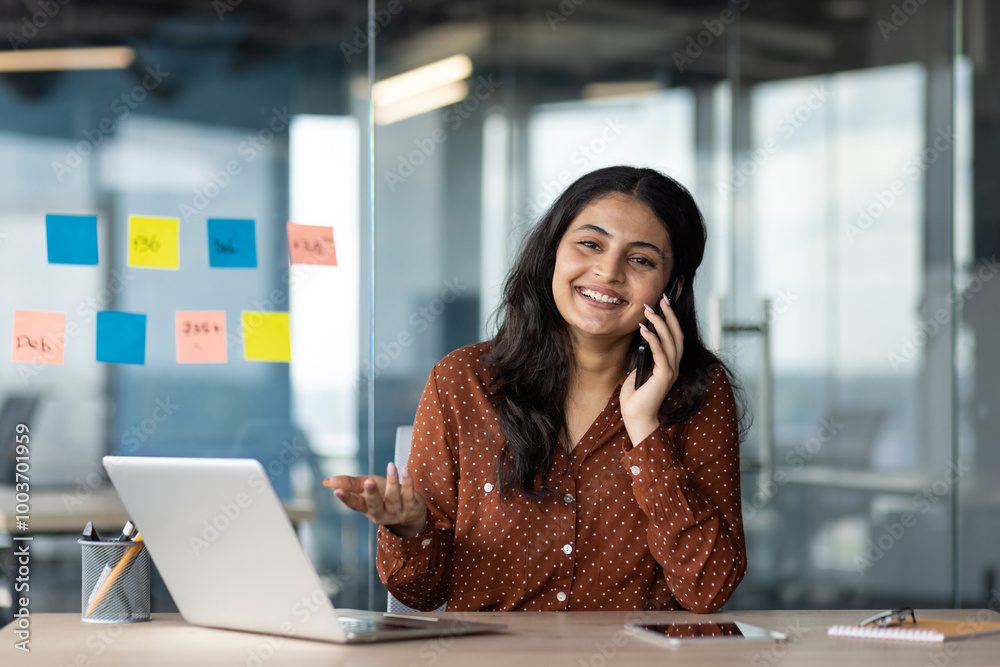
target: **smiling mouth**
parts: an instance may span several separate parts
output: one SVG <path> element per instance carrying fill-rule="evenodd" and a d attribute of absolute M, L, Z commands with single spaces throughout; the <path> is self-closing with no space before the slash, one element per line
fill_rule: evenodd
<path fill-rule="evenodd" d="M 592 290 L 584 288 L 578 290 L 579 293 L 586 297 L 601 303 L 616 305 L 620 305 L 625 303 L 623 300 Z"/>

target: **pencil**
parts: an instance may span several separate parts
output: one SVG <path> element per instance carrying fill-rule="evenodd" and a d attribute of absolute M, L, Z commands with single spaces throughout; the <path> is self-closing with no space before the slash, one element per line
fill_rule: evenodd
<path fill-rule="evenodd" d="M 121 575 L 132 560 L 136 557 L 143 547 L 141 535 L 136 531 L 134 541 L 136 543 L 129 547 L 119 561 L 107 576 L 99 590 L 94 594 L 93 598 L 89 603 L 85 615 L 89 617 L 103 600 L 115 582 Z"/>

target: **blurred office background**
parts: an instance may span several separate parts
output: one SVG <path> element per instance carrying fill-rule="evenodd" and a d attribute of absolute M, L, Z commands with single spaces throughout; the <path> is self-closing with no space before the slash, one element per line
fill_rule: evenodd
<path fill-rule="evenodd" d="M 372 528 L 334 503 L 318 481 L 330 474 L 382 472 L 393 454 L 396 427 L 410 423 L 429 370 L 449 350 L 489 337 L 500 284 L 522 237 L 559 192 L 585 171 L 620 163 L 657 167 L 690 187 L 703 208 L 711 237 L 695 287 L 704 331 L 739 372 L 755 422 L 743 449 L 743 490 L 750 568 L 729 608 L 984 606 L 1000 594 L 1000 446 L 1000 264 L 1000 48 L 1000 8 L 985 0 L 614 0 L 392 0 L 388 2 L 240 0 L 29 0 L 0 6 L 0 57 L 46 48 L 126 46 L 135 57 L 124 69 L 30 71 L 16 58 L 0 78 L 0 331 L 11 332 L 14 309 L 63 311 L 72 325 L 63 366 L 17 364 L 0 357 L 0 400 L 7 424 L 31 414 L 33 488 L 60 489 L 81 501 L 102 481 L 99 460 L 104 453 L 256 457 L 266 465 L 280 495 L 314 502 L 317 516 L 299 532 L 338 606 L 384 609 L 385 593 L 374 573 Z M 179 365 L 174 361 L 173 312 L 226 309 L 230 334 L 238 334 L 240 310 L 290 311 L 292 363 L 244 362 L 238 339 L 222 365 Z M 34 612 L 79 610 L 79 552 L 73 536 L 40 536 L 36 543 Z M 131 213 L 181 218 L 180 270 L 152 271 L 127 266 L 126 220 Z M 45 258 L 45 213 L 97 213 L 101 263 L 95 267 L 48 265 Z M 94 312 L 106 309 L 148 313 L 147 359 L 140 367 L 95 362 Z M 258 269 L 208 270 L 204 228 L 207 217 L 256 219 Z M 334 227 L 338 267 L 288 267 L 284 226 L 286 221 Z"/>

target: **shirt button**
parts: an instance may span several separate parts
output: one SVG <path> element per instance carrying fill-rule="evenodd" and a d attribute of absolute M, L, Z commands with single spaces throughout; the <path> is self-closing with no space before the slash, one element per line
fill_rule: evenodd
<path fill-rule="evenodd" d="M 630 471 L 632 475 L 636 475 L 640 474 L 641 471 L 639 467 L 635 465 L 631 466 Z"/>
<path fill-rule="evenodd" d="M 563 553 L 568 554 L 566 555 L 571 554 L 573 550 L 573 546 L 571 544 L 567 544 L 562 547 L 562 549 Z"/>
<path fill-rule="evenodd" d="M 486 482 L 488 483 L 485 483 L 483 488 L 485 492 L 489 493 L 493 491 L 494 486 L 491 484 L 493 483 Z"/>
<path fill-rule="evenodd" d="M 567 598 L 567 597 L 566 593 L 562 592 L 558 592 L 556 597 L 559 602 L 565 602 Z"/>
<path fill-rule="evenodd" d="M 421 546 L 427 547 L 426 546 L 430 545 L 431 541 L 430 539 L 423 539 L 421 542 Z"/>
<path fill-rule="evenodd" d="M 566 504 L 571 504 L 574 500 L 573 496 L 570 494 L 565 494 L 563 499 Z"/>

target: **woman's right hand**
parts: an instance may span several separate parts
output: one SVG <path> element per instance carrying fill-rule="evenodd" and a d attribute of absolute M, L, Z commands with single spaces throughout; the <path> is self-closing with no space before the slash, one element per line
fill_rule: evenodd
<path fill-rule="evenodd" d="M 414 487 L 413 479 L 404 465 L 399 476 L 394 463 L 388 463 L 386 477 L 370 475 L 356 476 L 339 475 L 323 480 L 324 486 L 333 489 L 334 495 L 351 509 L 362 513 L 376 524 L 383 525 L 399 537 L 413 537 L 424 530 L 427 518 L 426 500 Z"/>

